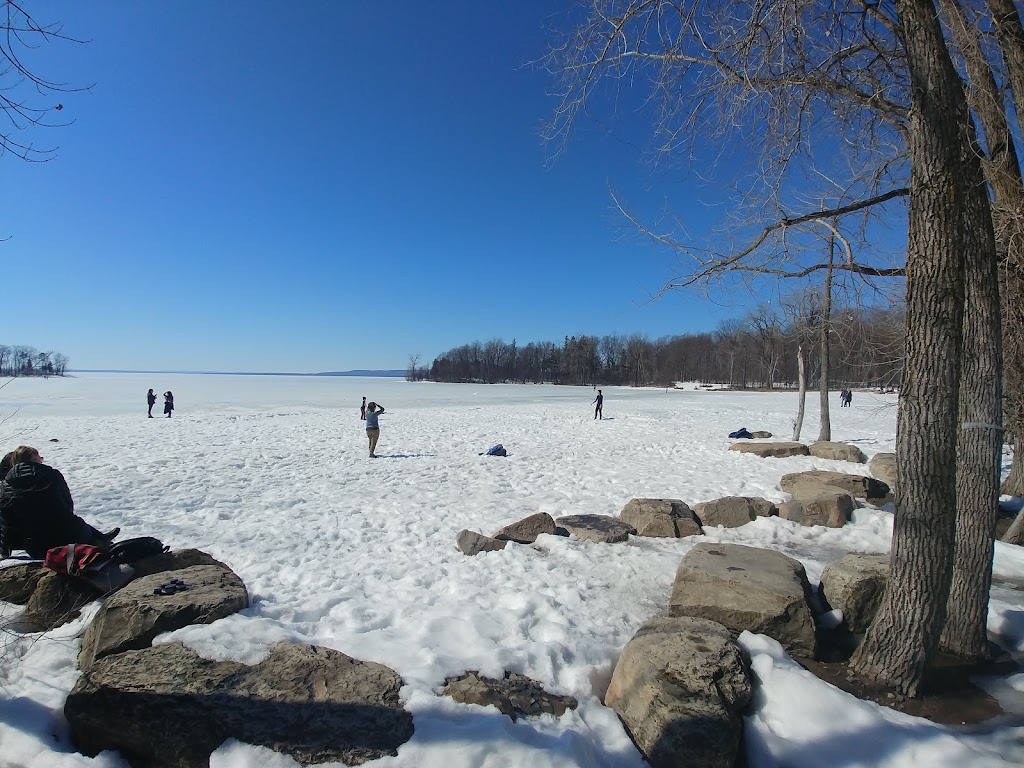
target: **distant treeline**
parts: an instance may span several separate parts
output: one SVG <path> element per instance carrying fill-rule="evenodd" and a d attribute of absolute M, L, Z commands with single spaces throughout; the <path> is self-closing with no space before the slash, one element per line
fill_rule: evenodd
<path fill-rule="evenodd" d="M 69 358 L 61 352 L 40 352 L 33 347 L 20 345 L 11 346 L 0 344 L 0 376 L 48 376 L 52 375 L 63 376 L 67 369 Z"/>
<path fill-rule="evenodd" d="M 568 336 L 561 342 L 532 342 L 524 346 L 497 339 L 486 342 L 473 342 L 438 355 L 429 369 L 410 364 L 406 378 L 441 382 L 510 383 L 547 383 L 577 385 L 671 386 L 678 381 L 696 381 L 740 388 L 795 387 L 798 380 L 798 347 L 803 346 L 807 361 L 806 375 L 810 387 L 815 388 L 819 376 L 823 333 L 821 315 L 813 312 L 788 320 L 762 308 L 742 319 L 723 322 L 715 332 L 663 337 L 653 341 L 641 335 Z M 853 308 L 834 309 L 828 322 L 829 386 L 898 387 L 903 363 L 904 318 L 902 310 Z"/>

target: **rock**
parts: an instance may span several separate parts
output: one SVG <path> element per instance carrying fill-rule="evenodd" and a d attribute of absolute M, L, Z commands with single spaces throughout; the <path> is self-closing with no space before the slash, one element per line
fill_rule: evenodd
<path fill-rule="evenodd" d="M 630 534 L 635 534 L 636 530 L 630 525 L 616 518 L 602 515 L 574 515 L 557 518 L 556 524 L 582 540 L 607 543 L 625 542 Z"/>
<path fill-rule="evenodd" d="M 504 527 L 494 534 L 492 538 L 499 540 L 512 541 L 523 544 L 533 544 L 540 534 L 555 534 L 556 525 L 552 517 L 546 513 L 537 513 L 510 525 Z"/>
<path fill-rule="evenodd" d="M 11 628 L 23 632 L 42 632 L 62 625 L 78 618 L 82 607 L 100 597 L 102 593 L 84 581 L 44 569 L 45 573 L 40 578 L 26 605 L 25 611 L 12 623 Z"/>
<path fill-rule="evenodd" d="M 855 506 L 853 498 L 842 490 L 833 486 L 815 486 L 805 485 L 800 488 L 806 500 L 795 500 L 783 503 L 779 508 L 781 517 L 808 527 L 818 525 L 833 528 L 841 528 L 849 521 Z"/>
<path fill-rule="evenodd" d="M 547 714 L 559 717 L 568 709 L 576 709 L 578 702 L 574 697 L 557 695 L 546 692 L 539 682 L 518 673 L 506 672 L 502 680 L 484 677 L 475 672 L 469 672 L 461 677 L 448 679 L 442 693 L 461 703 L 495 707 L 514 721 L 520 716 L 532 716 Z"/>
<path fill-rule="evenodd" d="M 883 499 L 889 494 L 888 485 L 868 476 L 822 470 L 811 470 L 783 475 L 780 481 L 780 487 L 798 500 L 813 499 L 820 495 L 820 486 L 833 486 L 854 497 L 868 499 Z M 807 491 L 802 490 L 804 486 L 809 487 Z"/>
<path fill-rule="evenodd" d="M 149 557 L 141 559 L 132 564 L 136 579 L 153 574 L 180 570 L 200 565 L 214 566 L 227 570 L 231 570 L 228 566 L 202 551 L 194 549 L 183 549 L 170 551 Z"/>
<path fill-rule="evenodd" d="M 732 496 L 699 503 L 695 505 L 694 510 L 704 526 L 739 527 L 754 520 L 759 516 L 764 517 L 778 515 L 778 508 L 774 504 L 760 497 L 752 497 Z"/>
<path fill-rule="evenodd" d="M 866 457 L 859 447 L 841 442 L 819 441 L 809 445 L 810 455 L 814 457 L 858 463 L 866 463 Z"/>
<path fill-rule="evenodd" d="M 620 520 L 635 529 L 636 535 L 642 536 L 679 538 L 703 533 L 700 521 L 688 505 L 680 500 L 672 499 L 635 498 L 628 501 L 620 513 Z"/>
<path fill-rule="evenodd" d="M 87 670 L 98 660 L 106 656 L 148 647 L 156 635 L 194 624 L 208 624 L 248 607 L 248 593 L 242 580 L 229 569 L 223 566 L 199 565 L 175 571 L 177 577 L 186 583 L 190 589 L 169 595 L 159 595 L 153 593 L 166 579 L 166 573 L 154 574 L 135 580 L 107 599 L 86 629 L 79 658 L 80 669 Z"/>
<path fill-rule="evenodd" d="M 472 556 L 485 551 L 496 551 L 504 549 L 507 544 L 506 540 L 498 540 L 464 528 L 458 535 L 456 544 L 460 551 L 467 555 Z"/>
<path fill-rule="evenodd" d="M 794 559 L 775 551 L 731 544 L 701 543 L 695 545 L 683 558 L 677 570 L 669 607 L 669 616 L 688 616 L 717 621 L 736 633 L 746 630 L 769 635 L 796 656 L 815 657 L 816 639 L 809 601 L 810 589 L 803 566 Z"/>
<path fill-rule="evenodd" d="M 229 737 L 286 754 L 302 764 L 333 762 L 357 765 L 392 754 L 413 735 L 412 715 L 400 706 L 399 690 L 404 681 L 392 670 L 380 664 L 359 661 L 331 649 L 291 643 L 277 645 L 267 660 L 251 667 L 234 662 L 206 661 L 179 643 L 170 643 L 100 659 L 78 679 L 63 708 L 76 744 L 85 754 L 94 755 L 104 750 L 118 750 L 134 768 L 207 768 L 210 754 Z"/>
<path fill-rule="evenodd" d="M 830 562 L 824 569 L 821 578 L 821 592 L 830 607 L 841 610 L 851 632 L 858 633 L 866 632 L 879 608 L 889 575 L 889 555 L 849 554 L 837 561 Z"/>
<path fill-rule="evenodd" d="M 31 563 L 21 563 L 2 568 L 0 568 L 0 601 L 21 605 L 28 603 L 40 580 L 47 572 L 39 562 Z"/>
<path fill-rule="evenodd" d="M 896 453 L 878 453 L 871 457 L 869 464 L 869 470 L 873 476 L 888 485 L 892 492 L 895 492 L 897 484 L 897 476 Z"/>
<path fill-rule="evenodd" d="M 769 439 L 773 437 L 773 433 L 766 431 L 755 431 L 751 433 L 752 439 Z"/>
<path fill-rule="evenodd" d="M 732 768 L 737 764 L 742 742 L 743 712 L 751 698 L 752 691 L 747 661 L 728 629 L 717 623 L 697 618 L 674 618 L 660 617 L 645 623 L 624 648 L 615 667 L 604 703 L 616 711 L 638 748 L 655 768 Z"/>
<path fill-rule="evenodd" d="M 806 445 L 798 442 L 781 442 L 753 443 L 745 442 L 732 444 L 729 450 L 753 454 L 760 457 L 774 457 L 778 458 L 796 456 L 806 456 L 810 454 Z"/>

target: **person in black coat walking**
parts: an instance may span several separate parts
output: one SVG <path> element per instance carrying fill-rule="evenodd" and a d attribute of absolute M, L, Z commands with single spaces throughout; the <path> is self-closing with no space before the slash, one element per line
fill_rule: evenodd
<path fill-rule="evenodd" d="M 13 549 L 24 549 L 32 558 L 43 559 L 50 548 L 76 543 L 107 547 L 119 532 L 119 528 L 103 534 L 74 513 L 74 503 L 66 481 L 59 471 L 43 463 L 43 458 L 36 449 L 29 446 L 21 446 L 13 452 L 11 459 L 13 465 L 0 485 L 0 552 L 5 558 Z"/>
<path fill-rule="evenodd" d="M 153 418 L 152 409 L 155 403 L 157 398 L 152 388 L 150 388 L 147 393 L 148 413 L 148 418 Z"/>
<path fill-rule="evenodd" d="M 167 418 L 171 418 L 174 407 L 174 399 L 171 391 L 164 392 L 164 406 L 163 411 Z"/>

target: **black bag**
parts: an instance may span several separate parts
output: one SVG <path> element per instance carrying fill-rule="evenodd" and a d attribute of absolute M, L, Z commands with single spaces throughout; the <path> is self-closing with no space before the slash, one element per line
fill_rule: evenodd
<path fill-rule="evenodd" d="M 114 544 L 109 548 L 109 555 L 114 562 L 121 564 L 131 564 L 145 558 L 161 554 L 169 549 L 160 540 L 153 537 L 140 537 L 123 540 Z"/>

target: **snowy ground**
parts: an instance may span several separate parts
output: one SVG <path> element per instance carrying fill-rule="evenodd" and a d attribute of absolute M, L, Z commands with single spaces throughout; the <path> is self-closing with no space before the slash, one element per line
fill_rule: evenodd
<path fill-rule="evenodd" d="M 119 524 L 123 536 L 155 535 L 174 548 L 197 547 L 228 563 L 249 587 L 253 605 L 241 615 L 163 636 L 160 641 L 180 640 L 206 657 L 257 663 L 282 639 L 313 643 L 388 665 L 403 675 L 405 706 L 414 713 L 415 735 L 381 768 L 584 767 L 630 768 L 645 765 L 616 718 L 600 701 L 619 652 L 641 623 L 665 610 L 677 564 L 694 541 L 632 538 L 628 544 L 600 545 L 556 537 L 470 558 L 455 550 L 456 534 L 465 527 L 486 533 L 533 513 L 616 515 L 631 497 L 671 497 L 694 503 L 726 495 L 759 495 L 782 502 L 781 474 L 814 468 L 867 472 L 866 467 L 806 457 L 765 460 L 729 452 L 727 433 L 742 426 L 790 437 L 795 394 L 605 389 L 605 421 L 592 420 L 593 389 L 567 387 L 412 384 L 390 379 L 108 374 L 81 374 L 71 379 L 15 380 L 0 390 L 1 449 L 32 443 L 68 478 L 80 514 L 103 530 Z M 743 634 L 760 686 L 747 728 L 751 766 L 1019 766 L 1023 764 L 1024 674 L 993 685 L 1012 718 L 963 730 L 944 728 L 849 697 L 802 671 L 767 637 Z M 89 611 L 79 621 L 41 636 L 0 635 L 0 766 L 126 768 L 116 753 L 87 758 L 72 752 L 62 705 L 77 677 L 75 661 Z M 804 528 L 773 517 L 736 529 L 708 529 L 706 539 L 774 548 L 801 560 L 814 584 L 826 563 L 848 552 L 887 552 L 893 517 L 885 510 L 859 510 L 845 529 Z M 580 707 L 563 715 L 512 722 L 492 709 L 461 705 L 439 695 L 445 678 L 470 670 L 497 677 L 508 669 L 536 678 L 552 691 L 577 697 Z M 997 544 L 990 631 L 1007 648 L 1024 655 L 1024 550 Z M 833 439 L 856 443 L 868 454 L 895 449 L 895 396 L 856 393 L 851 409 L 832 409 Z M 211 758 L 213 768 L 295 768 L 292 759 L 240 743 L 226 743 Z M 358 408 L 362 395 L 385 405 L 377 460 L 369 459 Z M 173 389 L 178 410 L 172 419 L 145 418 L 145 392 Z M 810 397 L 805 439 L 817 435 L 816 398 Z M 499 441 L 510 451 L 506 459 L 477 455 Z M 0 602 L 0 621 L 20 610 Z"/>

